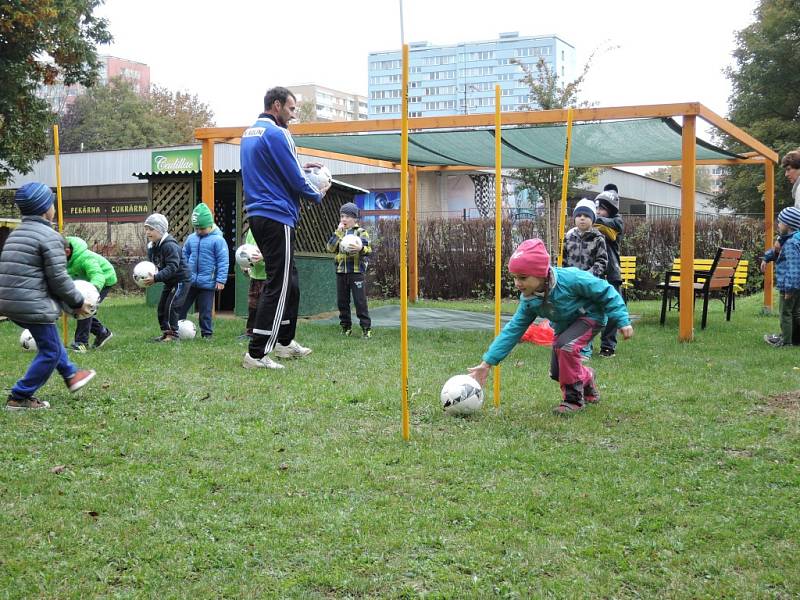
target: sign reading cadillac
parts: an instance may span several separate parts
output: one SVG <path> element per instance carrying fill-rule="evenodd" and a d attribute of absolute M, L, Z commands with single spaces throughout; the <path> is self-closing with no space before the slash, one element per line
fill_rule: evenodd
<path fill-rule="evenodd" d="M 151 154 L 151 172 L 156 173 L 200 172 L 201 160 L 201 149 L 186 149 L 184 150 L 173 150 L 153 151 Z"/>

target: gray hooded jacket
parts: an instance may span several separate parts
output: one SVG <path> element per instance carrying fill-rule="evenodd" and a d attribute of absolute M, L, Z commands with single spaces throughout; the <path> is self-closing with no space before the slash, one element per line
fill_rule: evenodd
<path fill-rule="evenodd" d="M 0 313 L 17 322 L 39 324 L 54 323 L 61 313 L 60 300 L 72 308 L 79 308 L 83 303 L 83 297 L 75 287 L 67 272 L 63 238 L 54 230 L 46 219 L 40 216 L 23 216 L 21 225 L 11 232 L 7 239 L 0 256 Z"/>

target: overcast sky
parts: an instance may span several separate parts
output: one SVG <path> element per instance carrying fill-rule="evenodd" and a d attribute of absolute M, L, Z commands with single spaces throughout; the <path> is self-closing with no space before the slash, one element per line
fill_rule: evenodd
<path fill-rule="evenodd" d="M 195 93 L 214 110 L 217 126 L 245 126 L 260 112 L 264 90 L 271 86 L 313 83 L 366 95 L 368 52 L 401 48 L 399 0 L 305 0 L 292 3 L 244 0 L 107 0 L 97 13 L 108 19 L 115 41 L 100 52 L 149 64 L 152 81 L 167 88 Z M 675 0 L 665 3 L 648 0 L 490 0 L 403 0 L 405 42 L 422 41 L 440 44 L 496 39 L 500 32 L 517 31 L 522 35 L 557 35 L 575 47 L 579 69 L 596 47 L 618 46 L 596 57 L 580 98 L 606 106 L 698 101 L 725 116 L 730 86 L 722 71 L 731 64 L 736 32 L 751 23 L 757 0 Z"/>

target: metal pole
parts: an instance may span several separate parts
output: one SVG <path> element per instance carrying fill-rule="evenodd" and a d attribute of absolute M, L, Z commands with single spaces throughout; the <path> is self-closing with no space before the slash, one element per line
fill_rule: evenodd
<path fill-rule="evenodd" d="M 495 305 L 494 332 L 495 338 L 500 332 L 500 327 L 502 284 L 501 274 L 502 270 L 502 142 L 501 138 L 502 130 L 502 124 L 500 107 L 501 91 L 500 85 L 495 85 L 495 92 L 495 224 Z M 499 409 L 500 403 L 500 381 L 501 373 L 500 366 L 496 364 L 494 368 L 493 385 L 493 396 L 495 409 Z"/>
<path fill-rule="evenodd" d="M 404 440 L 408 441 L 410 437 L 410 420 L 408 400 L 408 266 L 407 262 L 408 248 L 408 209 L 409 205 L 408 152 L 408 113 L 409 47 L 404 44 L 402 50 L 403 59 L 401 116 L 402 120 L 401 143 L 401 180 L 400 185 L 401 195 L 400 218 L 400 286 L 401 320 L 400 332 L 401 338 L 401 396 L 402 418 L 402 435 Z"/>

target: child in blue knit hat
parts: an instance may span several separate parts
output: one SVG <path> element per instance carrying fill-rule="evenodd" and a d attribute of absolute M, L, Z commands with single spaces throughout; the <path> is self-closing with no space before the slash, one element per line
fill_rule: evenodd
<path fill-rule="evenodd" d="M 764 341 L 774 347 L 800 345 L 800 232 L 800 209 L 793 207 L 787 207 L 778 214 L 778 228 L 779 236 L 773 248 L 767 251 L 761 263 L 761 272 L 765 271 L 767 262 L 775 261 L 775 282 L 779 292 L 780 320 L 781 334 L 765 334 Z"/>
<path fill-rule="evenodd" d="M 63 238 L 52 227 L 51 222 L 55 214 L 52 190 L 42 183 L 28 183 L 15 192 L 15 201 L 22 215 L 22 224 L 9 234 L 0 257 L 0 312 L 22 328 L 29 330 L 36 343 L 38 351 L 24 376 L 15 383 L 7 400 L 6 410 L 47 409 L 50 404 L 33 396 L 48 380 L 56 369 L 71 392 L 78 392 L 96 375 L 94 370 L 80 369 L 70 361 L 55 323 L 61 313 L 61 304 L 66 305 L 78 315 L 89 315 L 91 309 L 73 283 L 67 272 Z"/>

